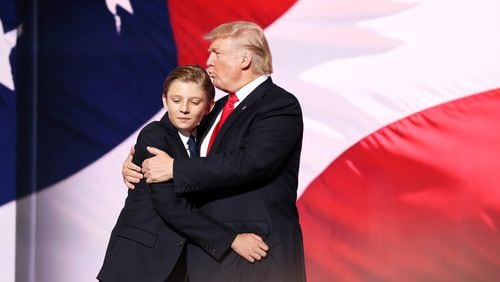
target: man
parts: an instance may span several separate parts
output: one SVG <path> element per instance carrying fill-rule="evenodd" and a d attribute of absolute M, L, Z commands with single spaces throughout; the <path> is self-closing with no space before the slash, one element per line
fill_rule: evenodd
<path fill-rule="evenodd" d="M 155 156 L 142 162 L 142 171 L 148 183 L 164 181 L 173 178 L 176 192 L 187 193 L 195 199 L 200 210 L 239 232 L 255 233 L 263 237 L 269 248 L 267 257 L 260 262 L 253 264 L 245 262 L 232 251 L 220 262 L 203 253 L 202 249 L 194 245 L 189 245 L 187 251 L 188 272 L 191 282 L 202 281 L 263 281 L 284 282 L 305 281 L 305 275 L 302 238 L 296 205 L 299 163 L 303 130 L 302 113 L 297 99 L 291 94 L 274 84 L 269 76 L 272 72 L 272 60 L 267 41 L 261 28 L 256 24 L 238 21 L 224 24 L 211 31 L 205 38 L 211 41 L 207 63 L 207 70 L 215 86 L 229 95 L 219 100 L 212 112 L 198 128 L 203 135 L 200 158 L 174 160 L 167 154 L 155 148 L 147 148 Z M 125 161 L 123 172 L 125 181 L 129 187 L 143 176 L 133 171 L 141 169 L 129 162 L 130 157 Z M 221 116 L 226 121 L 220 122 Z"/>

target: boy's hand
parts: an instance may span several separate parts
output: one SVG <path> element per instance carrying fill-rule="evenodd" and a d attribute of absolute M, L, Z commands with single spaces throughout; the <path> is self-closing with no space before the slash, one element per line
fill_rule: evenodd
<path fill-rule="evenodd" d="M 244 258 L 248 261 L 252 263 L 256 261 L 260 261 L 262 258 L 266 257 L 269 248 L 265 242 L 263 241 L 261 237 L 253 233 L 242 233 L 237 235 L 235 239 L 231 245 L 231 248 L 239 255 Z"/>

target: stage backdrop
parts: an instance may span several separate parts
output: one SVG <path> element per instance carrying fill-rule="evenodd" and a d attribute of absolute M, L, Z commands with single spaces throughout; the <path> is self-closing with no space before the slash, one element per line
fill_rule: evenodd
<path fill-rule="evenodd" d="M 101 265 L 109 235 L 127 193 L 120 176 L 121 164 L 142 126 L 162 115 L 161 90 L 164 77 L 177 64 L 205 64 L 208 44 L 201 37 L 218 24 L 234 20 L 254 21 L 264 27 L 272 49 L 276 82 L 297 96 L 303 107 L 305 127 L 298 204 L 305 243 L 308 281 L 495 281 L 500 279 L 500 109 L 500 2 L 492 0 L 432 1 L 345 0 L 255 1 L 220 0 L 214 3 L 198 0 L 17 1 L 3 0 L 0 4 L 0 211 L 0 281 L 93 281 Z"/>

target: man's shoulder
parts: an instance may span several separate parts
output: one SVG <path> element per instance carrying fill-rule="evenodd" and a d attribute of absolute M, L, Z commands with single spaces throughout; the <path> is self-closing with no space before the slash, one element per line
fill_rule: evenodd
<path fill-rule="evenodd" d="M 267 96 L 268 99 L 275 101 L 279 101 L 279 100 L 283 101 L 287 101 L 293 103 L 299 103 L 298 99 L 297 98 L 294 94 L 282 87 L 274 83 L 272 83 L 267 90 L 265 97 Z"/>

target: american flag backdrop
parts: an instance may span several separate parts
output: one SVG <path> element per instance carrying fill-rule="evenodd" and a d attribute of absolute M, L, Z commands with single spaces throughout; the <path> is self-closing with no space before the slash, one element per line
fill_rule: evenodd
<path fill-rule="evenodd" d="M 161 116 L 161 90 L 164 77 L 178 64 L 206 63 L 208 43 L 201 37 L 220 23 L 236 20 L 254 21 L 264 28 L 273 53 L 274 81 L 297 96 L 303 108 L 305 130 L 300 172 L 298 204 L 304 240 L 308 281 L 498 281 L 500 277 L 500 108 L 500 2 L 492 0 L 312 0 L 248 1 L 222 0 L 212 3 L 200 0 L 121 0 L 25 1 L 3 0 L 0 4 L 0 157 L 0 281 L 93 281 L 101 265 L 110 233 L 126 196 L 126 189 L 121 179 L 121 164 L 143 125 Z"/>

